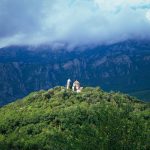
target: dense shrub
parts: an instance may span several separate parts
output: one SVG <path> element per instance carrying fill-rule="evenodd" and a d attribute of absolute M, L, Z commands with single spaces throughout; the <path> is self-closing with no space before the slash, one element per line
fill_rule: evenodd
<path fill-rule="evenodd" d="M 63 87 L 57 87 L 46 91 L 35 92 L 21 100 L 0 108 L 0 149 L 5 150 L 11 149 L 18 150 L 42 150 L 40 149 L 49 150 L 114 150 L 119 149 L 130 150 L 145 150 L 149 148 L 150 122 L 150 105 L 146 103 L 137 100 L 127 95 L 112 92 L 108 94 L 99 88 L 92 88 L 88 87 L 83 89 L 81 93 L 77 93 L 67 90 Z"/>

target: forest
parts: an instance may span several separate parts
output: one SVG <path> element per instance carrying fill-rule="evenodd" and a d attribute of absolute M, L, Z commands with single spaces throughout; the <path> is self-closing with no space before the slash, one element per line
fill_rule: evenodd
<path fill-rule="evenodd" d="M 58 86 L 52 89 L 33 92 L 24 98 L 16 101 L 0 108 L 0 149 L 3 150 L 146 150 L 150 148 L 150 104 L 136 99 L 136 98 L 117 92 L 105 92 L 99 87 L 86 87 L 79 93 L 73 92 L 63 87 Z"/>

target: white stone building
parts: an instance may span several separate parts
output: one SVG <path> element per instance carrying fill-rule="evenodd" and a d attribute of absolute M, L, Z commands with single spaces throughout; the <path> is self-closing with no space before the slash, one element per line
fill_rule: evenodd
<path fill-rule="evenodd" d="M 78 93 L 82 91 L 81 90 L 84 88 L 80 86 L 80 82 L 76 80 L 73 84 L 72 88 L 72 92 L 73 91 Z M 71 80 L 69 78 L 67 81 L 67 89 L 70 89 L 71 87 Z"/>

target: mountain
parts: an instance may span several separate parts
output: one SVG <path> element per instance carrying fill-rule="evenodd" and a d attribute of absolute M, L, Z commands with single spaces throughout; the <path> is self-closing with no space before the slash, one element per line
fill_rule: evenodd
<path fill-rule="evenodd" d="M 23 46 L 21 47 L 17 46 L 13 46 L 0 49 L 0 105 L 3 105 L 15 100 L 18 98 L 21 98 L 33 91 L 37 91 L 41 89 L 48 89 L 57 85 L 65 85 L 68 78 L 70 78 L 73 80 L 78 79 L 83 86 L 101 86 L 104 90 L 111 91 L 111 90 L 124 92 L 137 97 L 143 100 L 150 101 L 150 78 L 149 80 L 150 72 L 150 41 L 126 41 L 120 43 L 108 45 L 88 47 L 76 47 L 73 51 L 69 51 L 64 48 L 57 50 L 53 50 L 48 46 L 31 47 Z"/>
<path fill-rule="evenodd" d="M 12 149 L 19 150 L 58 150 L 58 149 L 65 150 L 90 150 L 107 149 L 111 150 L 120 149 L 138 149 L 147 150 L 149 146 L 149 138 L 150 132 L 149 128 L 150 118 L 150 105 L 124 94 L 112 92 L 109 93 L 105 92 L 99 88 L 86 87 L 80 93 L 72 92 L 71 90 L 67 90 L 63 87 L 57 87 L 46 91 L 42 90 L 38 92 L 34 92 L 22 99 L 0 108 L 0 148 L 4 150 Z"/>

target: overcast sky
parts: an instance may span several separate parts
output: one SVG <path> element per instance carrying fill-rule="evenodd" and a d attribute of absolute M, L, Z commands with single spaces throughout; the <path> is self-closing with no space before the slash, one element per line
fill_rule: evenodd
<path fill-rule="evenodd" d="M 3 47 L 13 45 L 38 45 L 43 44 L 58 45 L 62 45 L 66 43 L 71 46 L 95 45 L 103 43 L 109 43 L 118 42 L 124 40 L 138 38 L 150 38 L 150 0 L 0 0 L 0 47 Z"/>

